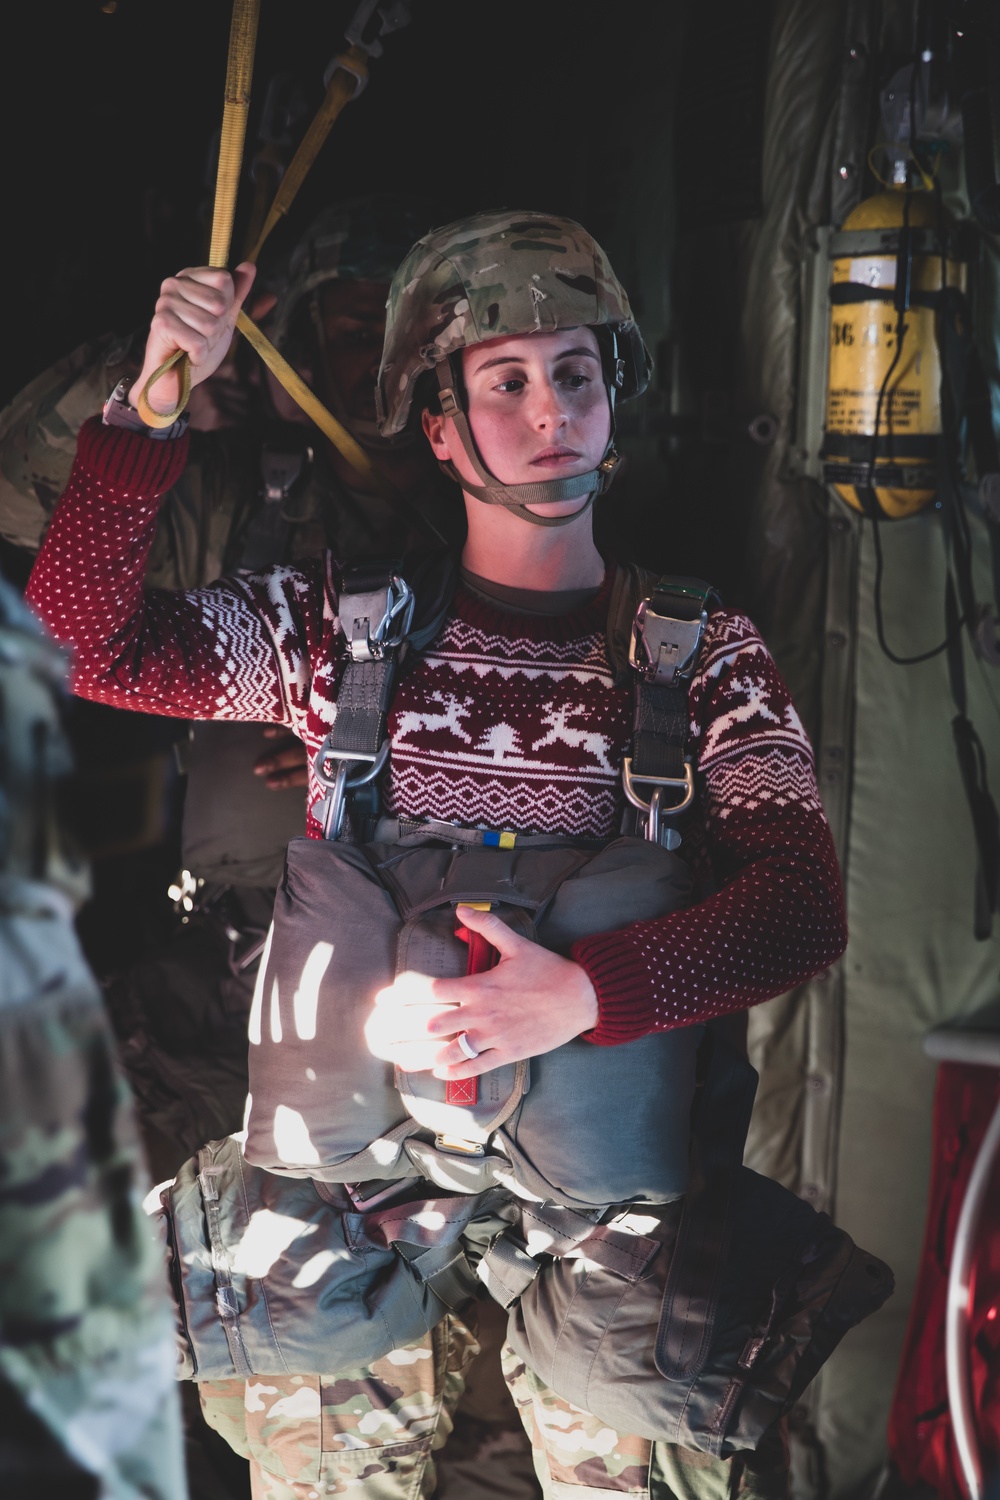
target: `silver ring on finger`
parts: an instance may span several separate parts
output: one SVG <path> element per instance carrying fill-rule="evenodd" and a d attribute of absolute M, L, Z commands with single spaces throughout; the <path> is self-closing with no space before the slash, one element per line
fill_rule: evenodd
<path fill-rule="evenodd" d="M 474 1060 L 478 1058 L 480 1054 L 478 1049 L 473 1045 L 469 1039 L 466 1031 L 462 1030 L 457 1035 L 456 1040 L 464 1056 L 469 1060 Z"/>

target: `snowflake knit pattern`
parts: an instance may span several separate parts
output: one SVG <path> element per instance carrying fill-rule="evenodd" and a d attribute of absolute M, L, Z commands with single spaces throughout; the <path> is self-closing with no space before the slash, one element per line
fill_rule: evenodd
<path fill-rule="evenodd" d="M 816 789 L 811 748 L 779 673 L 750 621 L 731 610 L 712 615 L 689 697 L 701 825 L 685 843 L 704 851 L 717 889 L 692 908 L 577 942 L 572 955 L 585 968 L 597 992 L 600 1016 L 589 1040 L 605 1045 L 744 1008 L 801 982 L 839 957 L 847 937 L 836 857 Z M 75 691 L 109 704 L 186 717 L 281 722 L 299 735 L 313 757 L 333 721 L 345 649 L 329 557 L 184 593 L 142 589 L 159 497 L 176 481 L 186 458 L 186 439 L 161 444 L 92 420 L 81 431 L 76 465 L 33 572 L 28 597 L 57 639 L 73 646 Z M 465 824 L 596 837 L 613 835 L 621 818 L 620 764 L 631 732 L 631 693 L 614 685 L 604 650 L 607 587 L 589 605 L 555 618 L 513 613 L 462 590 L 438 637 L 402 678 L 390 716 L 392 751 L 387 807 L 399 816 L 456 819 Z M 310 809 L 321 793 L 312 783 Z M 307 832 L 320 833 L 310 813 Z"/>

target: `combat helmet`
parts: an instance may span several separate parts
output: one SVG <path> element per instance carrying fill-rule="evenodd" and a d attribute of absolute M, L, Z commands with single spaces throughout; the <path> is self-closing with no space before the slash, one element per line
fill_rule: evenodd
<path fill-rule="evenodd" d="M 451 418 L 480 483 L 462 482 L 452 464 L 442 464 L 444 471 L 484 502 L 503 505 L 534 524 L 561 525 L 578 516 L 546 516 L 527 510 L 527 505 L 589 495 L 591 500 L 609 486 L 620 461 L 614 447 L 614 404 L 643 392 L 652 366 L 622 287 L 601 248 L 580 225 L 563 217 L 501 209 L 477 214 L 432 231 L 415 244 L 395 274 L 390 292 L 385 341 L 376 397 L 381 435 L 392 438 L 406 429 L 414 409 L 415 391 L 427 371 L 435 372 L 443 412 Z M 598 336 L 612 416 L 611 440 L 599 466 L 585 474 L 531 484 L 505 485 L 486 469 L 468 424 L 458 354 L 464 348 L 499 337 L 582 326 L 591 327 Z"/>
<path fill-rule="evenodd" d="M 335 280 L 390 282 L 402 257 L 432 219 L 430 213 L 415 202 L 384 194 L 355 198 L 327 207 L 310 225 L 294 248 L 287 267 L 277 286 L 278 298 L 269 322 L 269 335 L 274 346 L 295 362 L 297 342 L 306 331 L 319 340 L 322 352 L 324 331 L 317 298 L 323 286 Z M 339 417 L 366 446 L 380 439 L 375 422 L 366 422 L 348 414 L 339 405 L 336 390 L 326 392 Z"/>

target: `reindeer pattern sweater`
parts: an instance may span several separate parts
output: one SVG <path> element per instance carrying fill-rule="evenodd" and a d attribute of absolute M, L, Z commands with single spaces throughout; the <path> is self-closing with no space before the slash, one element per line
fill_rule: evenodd
<path fill-rule="evenodd" d="M 713 891 L 690 909 L 580 941 L 572 952 L 596 986 L 600 1020 L 587 1039 L 607 1045 L 736 1010 L 779 993 L 831 964 L 846 942 L 843 898 L 831 836 L 818 799 L 811 748 L 778 671 L 750 621 L 733 611 L 712 614 L 688 697 L 700 816 L 684 848 L 694 850 Z M 281 722 L 302 739 L 312 759 L 334 719 L 346 644 L 337 616 L 336 575 L 329 556 L 184 593 L 143 589 L 143 576 L 159 501 L 182 471 L 188 441 L 156 441 L 90 420 L 81 431 L 74 470 L 32 574 L 28 597 L 57 639 L 73 647 L 75 692 L 108 704 L 185 717 Z M 390 716 L 391 754 L 385 805 L 399 817 L 456 819 L 466 825 L 601 838 L 617 832 L 622 812 L 620 766 L 631 733 L 631 693 L 615 687 L 605 653 L 607 587 L 592 601 L 564 616 L 535 616 L 504 609 L 462 588 L 434 643 L 403 673 Z M 320 836 L 312 810 L 322 793 L 314 780 L 309 787 L 307 833 Z"/>

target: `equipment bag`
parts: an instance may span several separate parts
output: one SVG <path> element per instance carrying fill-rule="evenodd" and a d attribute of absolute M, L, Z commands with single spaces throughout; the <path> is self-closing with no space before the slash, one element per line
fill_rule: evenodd
<path fill-rule="evenodd" d="M 507 1296 L 483 1274 L 495 1297 L 512 1305 L 508 1338 L 530 1367 L 560 1395 L 622 1431 L 720 1456 L 757 1447 L 766 1430 L 791 1407 L 847 1331 L 879 1307 L 893 1291 L 893 1276 L 885 1264 L 855 1246 L 849 1235 L 786 1188 L 740 1165 L 757 1076 L 745 1059 L 714 1037 L 710 1028 L 706 1041 L 709 1063 L 692 1117 L 692 1180 L 686 1199 L 652 1215 L 629 1212 L 610 1221 L 624 1253 L 618 1263 L 592 1255 L 586 1240 L 570 1255 L 544 1256 L 540 1273 L 533 1277 L 525 1264 L 532 1248 L 530 1231 L 521 1241 L 522 1259 L 507 1274 Z"/>

